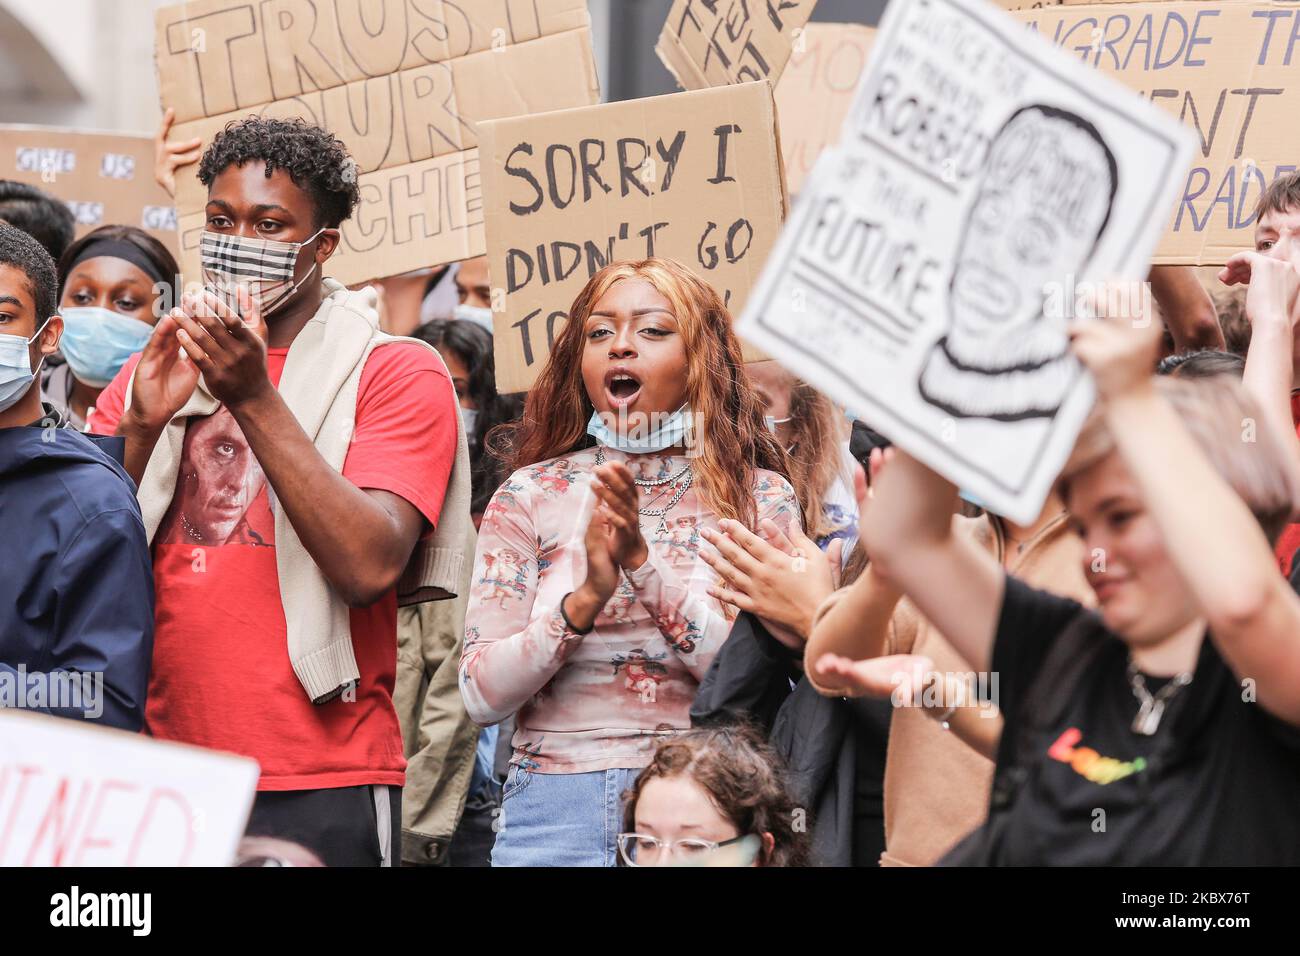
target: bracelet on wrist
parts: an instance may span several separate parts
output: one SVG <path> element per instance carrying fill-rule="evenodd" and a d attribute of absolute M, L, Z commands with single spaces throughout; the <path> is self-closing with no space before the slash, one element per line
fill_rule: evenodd
<path fill-rule="evenodd" d="M 565 594 L 562 598 L 559 604 L 559 609 L 563 620 L 567 628 L 574 633 L 580 635 L 585 635 L 591 632 L 594 627 L 594 619 L 591 625 L 585 628 L 578 628 L 570 619 L 565 608 L 565 603 L 568 597 L 575 593 L 571 591 Z"/>

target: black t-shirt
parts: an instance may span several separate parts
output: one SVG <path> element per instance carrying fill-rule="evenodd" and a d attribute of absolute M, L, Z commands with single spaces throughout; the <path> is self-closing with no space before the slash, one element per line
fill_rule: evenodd
<path fill-rule="evenodd" d="M 1007 738 L 998 753 L 999 775 L 1017 753 L 1028 754 L 1026 773 L 1001 821 L 987 823 L 981 861 L 997 865 L 1300 865 L 1300 731 L 1274 718 L 1257 703 L 1244 701 L 1245 689 L 1223 661 L 1209 636 L 1203 641 L 1192 682 L 1179 690 L 1168 702 L 1156 734 L 1147 737 L 1130 730 L 1140 704 L 1127 677 L 1128 649 L 1091 610 L 1008 577 L 992 660 Z M 1084 626 L 1095 653 L 1058 717 L 1031 734 L 1020 708 L 1053 645 L 1071 625 Z M 1154 694 L 1164 682 L 1145 675 L 1147 689 Z"/>

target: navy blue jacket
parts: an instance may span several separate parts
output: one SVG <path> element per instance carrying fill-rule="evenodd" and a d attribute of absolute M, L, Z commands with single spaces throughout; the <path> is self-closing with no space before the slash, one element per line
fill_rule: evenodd
<path fill-rule="evenodd" d="M 28 696 L 29 709 L 134 731 L 142 728 L 153 641 L 154 597 L 151 557 L 133 482 L 118 462 L 100 445 L 74 430 L 48 427 L 0 428 L 0 686 L 6 683 L 11 706 L 21 664 L 28 675 L 64 671 L 76 674 L 103 674 L 102 690 L 93 708 L 34 706 Z"/>

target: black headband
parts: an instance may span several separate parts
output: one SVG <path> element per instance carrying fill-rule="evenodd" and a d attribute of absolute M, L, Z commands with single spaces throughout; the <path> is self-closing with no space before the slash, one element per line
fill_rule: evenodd
<path fill-rule="evenodd" d="M 111 257 L 131 263 L 141 270 L 155 282 L 170 285 L 176 277 L 164 275 L 155 263 L 151 261 L 141 248 L 124 239 L 106 237 L 89 242 L 68 266 L 67 273 L 69 277 L 77 266 L 88 259 L 100 257 Z"/>

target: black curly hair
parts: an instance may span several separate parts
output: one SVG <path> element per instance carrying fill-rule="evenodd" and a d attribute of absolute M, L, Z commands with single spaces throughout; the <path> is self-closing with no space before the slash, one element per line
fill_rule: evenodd
<path fill-rule="evenodd" d="M 57 311 L 57 285 L 55 265 L 47 250 L 32 236 L 19 228 L 6 222 L 0 222 L 0 266 L 11 266 L 27 276 L 29 291 L 33 298 L 36 310 L 36 321 L 38 328 Z"/>
<path fill-rule="evenodd" d="M 0 219 L 22 230 L 35 238 L 46 250 L 56 261 L 73 240 L 75 233 L 75 219 L 68 205 L 30 184 L 9 180 L 0 180 Z"/>
<path fill-rule="evenodd" d="M 753 722 L 741 719 L 692 729 L 661 740 L 649 763 L 625 795 L 623 832 L 635 832 L 637 803 L 645 786 L 654 779 L 686 776 L 706 791 L 717 810 L 735 826 L 741 835 L 771 835 L 773 848 L 761 851 L 758 861 L 761 866 L 796 867 L 810 865 L 810 836 L 806 811 L 796 805 L 787 765 Z"/>
<path fill-rule="evenodd" d="M 316 227 L 335 228 L 350 217 L 359 200 L 356 165 L 342 141 L 328 131 L 299 119 L 287 120 L 254 116 L 229 123 L 213 140 L 200 161 L 198 176 L 203 185 L 210 187 L 215 178 L 228 167 L 254 161 L 264 162 L 267 178 L 277 169 L 284 169 L 296 184 L 310 196 L 315 209 Z"/>
<path fill-rule="evenodd" d="M 492 334 L 470 321 L 451 319 L 435 319 L 419 327 L 412 335 L 428 343 L 441 352 L 452 351 L 469 373 L 468 390 L 479 411 L 474 433 L 466 436 L 470 447 L 471 475 L 471 515 L 482 515 L 492 496 L 510 472 L 506 462 L 492 452 L 486 437 L 496 425 L 517 420 L 522 415 L 523 403 L 519 396 L 499 395 L 496 385 Z"/>

